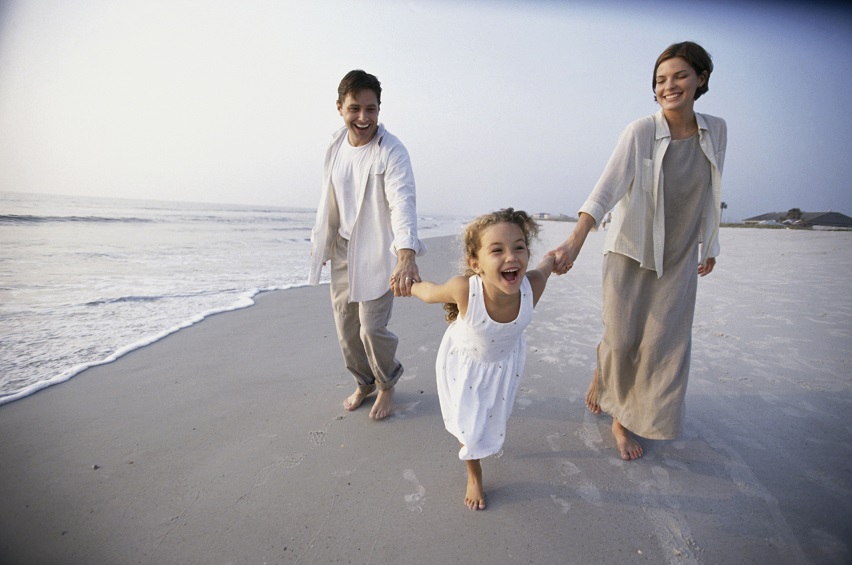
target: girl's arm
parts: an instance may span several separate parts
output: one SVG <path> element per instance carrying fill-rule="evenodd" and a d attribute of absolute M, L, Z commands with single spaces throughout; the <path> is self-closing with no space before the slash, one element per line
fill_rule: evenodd
<path fill-rule="evenodd" d="M 543 293 L 549 277 L 554 270 L 556 256 L 554 251 L 549 251 L 542 259 L 534 270 L 528 271 L 526 275 L 530 283 L 533 293 L 534 306 L 537 303 Z"/>
<path fill-rule="evenodd" d="M 439 284 L 428 281 L 416 282 L 412 285 L 411 292 L 412 295 L 427 303 L 453 303 L 458 304 L 461 311 L 466 310 L 469 287 L 469 278 L 462 276 L 455 276 L 443 284 Z M 464 310 L 461 309 L 464 304 Z"/>

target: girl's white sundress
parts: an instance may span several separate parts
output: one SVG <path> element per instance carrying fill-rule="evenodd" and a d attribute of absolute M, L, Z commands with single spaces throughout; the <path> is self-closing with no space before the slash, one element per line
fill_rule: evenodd
<path fill-rule="evenodd" d="M 437 387 L 443 419 L 447 430 L 457 438 L 462 445 L 458 456 L 464 460 L 479 459 L 498 453 L 504 443 L 506 428 L 525 363 L 526 351 L 523 332 L 533 317 L 533 294 L 528 280 L 525 276 L 521 285 L 521 305 L 517 319 L 508 323 L 499 323 L 492 320 L 486 310 L 480 276 L 471 276 L 468 309 L 464 318 L 459 317 L 451 323 L 442 340 L 436 360 Z"/>

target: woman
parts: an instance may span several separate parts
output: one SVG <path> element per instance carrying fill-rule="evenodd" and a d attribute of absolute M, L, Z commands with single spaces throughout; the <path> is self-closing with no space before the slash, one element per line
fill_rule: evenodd
<path fill-rule="evenodd" d="M 598 346 L 597 365 L 584 402 L 595 415 L 604 410 L 613 417 L 612 429 L 622 460 L 641 458 L 643 451 L 635 436 L 653 439 L 673 439 L 681 435 L 690 358 L 692 326 L 698 276 L 712 273 L 719 250 L 720 186 L 726 142 L 726 123 L 720 118 L 694 113 L 694 102 L 707 91 L 713 64 L 707 51 L 691 41 L 670 45 L 656 60 L 652 86 L 661 109 L 655 114 L 635 121 L 624 130 L 602 176 L 580 211 L 578 222 L 567 240 L 554 250 L 557 258 L 554 271 L 561 275 L 571 268 L 589 232 L 613 206 L 612 221 L 605 240 L 603 270 L 603 337 Z"/>

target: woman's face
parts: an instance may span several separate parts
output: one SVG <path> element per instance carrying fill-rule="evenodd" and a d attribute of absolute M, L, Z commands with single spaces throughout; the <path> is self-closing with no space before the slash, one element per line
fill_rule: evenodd
<path fill-rule="evenodd" d="M 691 110 L 694 103 L 696 89 L 705 83 L 706 79 L 705 75 L 699 76 L 687 61 L 679 57 L 675 57 L 662 62 L 657 68 L 655 94 L 658 102 L 665 111 Z"/>

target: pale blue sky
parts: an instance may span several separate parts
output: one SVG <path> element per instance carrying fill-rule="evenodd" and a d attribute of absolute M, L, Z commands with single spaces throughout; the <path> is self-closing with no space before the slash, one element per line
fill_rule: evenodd
<path fill-rule="evenodd" d="M 852 53 L 852 12 L 830 4 L 699 2 L 414 1 L 92 0 L 0 0 L 0 190 L 251 204 L 314 207 L 318 198 L 322 158 L 331 134 L 342 122 L 334 107 L 338 81 L 349 70 L 359 67 L 377 75 L 384 85 L 381 121 L 407 145 L 414 164 L 420 210 L 476 214 L 503 206 L 575 214 L 599 176 L 624 125 L 657 109 L 650 86 L 654 60 L 669 43 L 690 39 L 705 46 L 716 62 L 709 93 L 696 103 L 696 109 L 728 120 L 729 140 L 723 188 L 727 220 L 796 207 L 809 211 L 835 210 L 852 215 L 852 118 L 843 98 L 852 92 L 848 61 Z"/>

